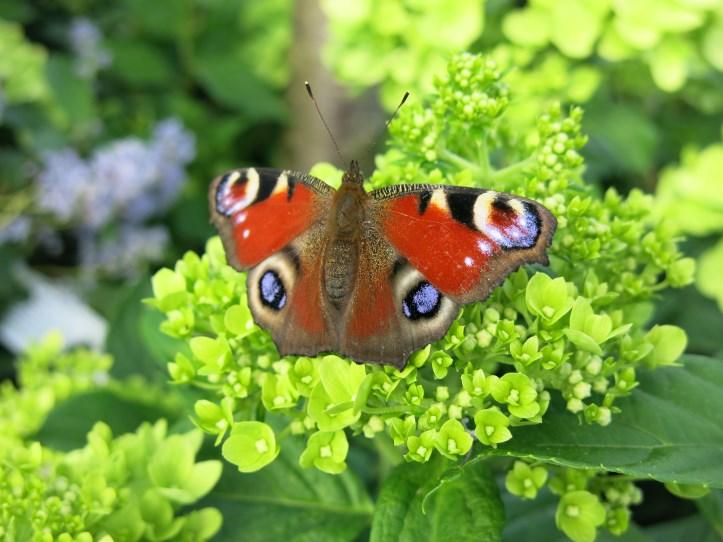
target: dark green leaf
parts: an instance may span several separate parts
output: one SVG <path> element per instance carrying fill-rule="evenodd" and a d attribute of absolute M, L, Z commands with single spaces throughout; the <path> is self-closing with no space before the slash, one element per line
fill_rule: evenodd
<path fill-rule="evenodd" d="M 646 533 L 651 540 L 655 542 L 720 542 L 721 538 L 706 522 L 704 519 L 696 515 L 658 524 L 645 530 Z"/>
<path fill-rule="evenodd" d="M 444 476 L 447 463 L 440 460 L 424 464 L 408 463 L 397 466 L 384 484 L 378 499 L 372 525 L 371 542 L 409 542 L 421 540 L 430 541 L 500 541 L 504 521 L 504 511 L 497 487 L 486 465 L 479 461 L 456 470 L 458 475 Z M 436 487 L 434 493 L 425 500 L 425 496 Z M 444 480 L 437 488 L 441 476 Z M 424 513 L 421 507 L 424 501 Z"/>
<path fill-rule="evenodd" d="M 578 468 L 600 468 L 633 476 L 687 484 L 704 484 L 719 488 L 723 486 L 723 427 L 719 421 L 723 409 L 723 362 L 710 358 L 689 355 L 683 359 L 684 367 L 668 367 L 640 374 L 640 387 L 617 404 L 622 410 L 608 427 L 580 424 L 576 417 L 557 404 L 551 407 L 542 424 L 514 429 L 512 440 L 487 453 L 530 458 Z"/>
<path fill-rule="evenodd" d="M 247 68 L 241 62 L 237 55 L 228 53 L 224 54 L 213 53 L 202 56 L 197 61 L 197 75 L 205 89 L 220 103 L 236 110 L 253 120 L 282 120 L 285 114 L 283 102 Z"/>
<path fill-rule="evenodd" d="M 72 59 L 64 55 L 57 54 L 50 57 L 47 64 L 47 76 L 50 88 L 53 94 L 55 101 L 62 111 L 66 125 L 74 128 L 85 127 L 94 120 L 96 114 L 95 101 L 91 81 L 80 77 L 76 72 Z"/>
<path fill-rule="evenodd" d="M 702 515 L 716 532 L 723 538 L 723 491 L 719 490 L 714 490 L 709 494 L 695 501 L 696 504 Z"/>
<path fill-rule="evenodd" d="M 172 422 L 177 417 L 177 413 L 150 401 L 143 401 L 125 396 L 111 389 L 100 389 L 74 395 L 59 404 L 51 411 L 44 424 L 34 438 L 46 446 L 61 450 L 69 450 L 81 447 L 85 444 L 87 434 L 96 422 L 102 421 L 109 425 L 115 435 L 133 431 L 142 423 L 146 421 L 152 422 L 162 417 L 170 418 Z"/>
<path fill-rule="evenodd" d="M 217 542 L 236 541 L 242 537 L 245 542 L 276 540 L 287 542 L 341 542 L 354 540 L 369 523 L 372 511 L 372 505 L 363 487 L 354 474 L 348 471 L 340 475 L 328 475 L 314 469 L 302 469 L 297 463 L 303 444 L 295 439 L 286 439 L 281 444 L 282 450 L 274 463 L 258 472 L 250 474 L 242 474 L 229 464 L 225 465 L 222 478 L 210 495 L 203 502 L 203 506 L 214 506 L 221 510 L 224 520 L 221 532 L 213 539 Z"/>
<path fill-rule="evenodd" d="M 111 68 L 112 72 L 128 83 L 135 85 L 170 85 L 173 79 L 173 68 L 170 62 L 161 49 L 148 42 L 132 41 L 116 41 L 110 43 L 113 62 Z"/>
<path fill-rule="evenodd" d="M 629 106 L 615 105 L 607 101 L 592 102 L 585 112 L 584 131 L 590 135 L 590 141 L 585 150 L 586 157 L 593 178 L 614 174 L 631 174 L 642 175 L 652 169 L 658 137 L 656 126 L 641 110 Z"/>
<path fill-rule="evenodd" d="M 106 342 L 106 349 L 115 359 L 110 373 L 117 378 L 125 378 L 131 375 L 139 374 L 153 381 L 167 381 L 166 364 L 173 360 L 176 353 L 184 347 L 182 342 L 163 334 L 159 328 L 160 324 L 164 317 L 161 313 L 144 305 L 140 300 L 152 296 L 150 280 L 144 278 L 133 288 L 129 290 L 127 296 L 120 304 L 115 314 L 110 320 L 109 332 Z"/>

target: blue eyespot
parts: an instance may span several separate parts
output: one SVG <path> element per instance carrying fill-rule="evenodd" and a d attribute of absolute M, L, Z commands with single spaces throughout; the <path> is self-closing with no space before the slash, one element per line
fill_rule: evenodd
<path fill-rule="evenodd" d="M 410 291 L 402 301 L 402 310 L 405 316 L 411 320 L 416 320 L 422 318 L 433 318 L 437 313 L 441 304 L 442 297 L 439 291 L 426 281 L 422 281 L 413 288 Z"/>
<path fill-rule="evenodd" d="M 272 309 L 279 310 L 284 307 L 287 299 L 285 288 L 278 274 L 274 271 L 268 269 L 261 277 L 259 283 L 259 287 L 261 302 Z"/>

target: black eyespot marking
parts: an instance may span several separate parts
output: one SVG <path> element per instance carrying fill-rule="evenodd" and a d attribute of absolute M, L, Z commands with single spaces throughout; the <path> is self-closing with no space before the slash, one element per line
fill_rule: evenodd
<path fill-rule="evenodd" d="M 481 193 L 452 192 L 447 194 L 447 203 L 453 218 L 459 222 L 477 231 L 474 222 L 474 206 L 477 199 Z"/>
<path fill-rule="evenodd" d="M 278 274 L 272 270 L 267 270 L 261 277 L 259 281 L 259 291 L 261 303 L 274 310 L 280 310 L 285 306 L 287 298 L 284 286 Z"/>
<path fill-rule="evenodd" d="M 441 305 L 442 296 L 439 291 L 426 281 L 421 281 L 413 288 L 409 292 L 402 302 L 402 310 L 405 316 L 411 320 L 417 320 L 423 318 L 433 318 L 438 312 Z"/>
<path fill-rule="evenodd" d="M 420 216 L 424 214 L 431 200 L 432 195 L 432 191 L 424 191 L 419 194 L 418 211 Z"/>

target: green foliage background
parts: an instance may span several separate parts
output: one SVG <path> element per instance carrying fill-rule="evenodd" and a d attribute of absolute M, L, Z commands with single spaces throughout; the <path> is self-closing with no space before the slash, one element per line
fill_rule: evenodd
<path fill-rule="evenodd" d="M 516 271 L 487 301 L 466 307 L 445 338 L 416 354 L 405 371 L 358 365 L 340 358 L 280 358 L 267 334 L 253 325 L 245 300 L 244 277 L 229 268 L 208 221 L 206 195 L 209 180 L 226 169 L 248 165 L 285 167 L 283 135 L 296 116 L 285 98 L 294 68 L 290 53 L 305 38 L 293 31 L 300 4 L 285 0 L 258 2 L 211 0 L 25 2 L 0 0 L 0 312 L 9 311 L 23 296 L 16 270 L 30 268 L 74 290 L 110 324 L 102 353 L 70 345 L 54 334 L 18 355 L 0 352 L 0 533 L 6 540 L 376 540 L 640 540 L 716 540 L 723 536 L 723 435 L 718 414 L 723 408 L 723 239 L 723 4 L 718 0 L 532 0 L 528 2 L 454 0 L 319 2 L 330 38 L 317 54 L 351 98 L 376 87 L 381 107 L 391 111 L 406 89 L 413 95 L 393 124 L 366 188 L 401 182 L 435 182 L 506 190 L 539 199 L 559 220 L 549 266 Z M 71 150 L 92 166 L 99 155 L 116 156 L 105 171 L 122 173 L 132 159 L 112 152 L 133 139 L 151 148 L 160 124 L 169 117 L 192 136 L 193 161 L 181 162 L 179 194 L 134 223 L 127 203 L 115 203 L 109 219 L 91 235 L 104 242 L 124 238 L 128 224 L 167 229 L 164 249 L 117 255 L 116 267 L 91 266 L 83 256 L 87 220 L 77 208 L 67 221 L 44 207 L 40 182 L 51 152 Z M 334 185 L 341 172 L 321 163 L 311 172 Z M 74 173 L 55 178 L 59 198 L 73 190 Z"/>

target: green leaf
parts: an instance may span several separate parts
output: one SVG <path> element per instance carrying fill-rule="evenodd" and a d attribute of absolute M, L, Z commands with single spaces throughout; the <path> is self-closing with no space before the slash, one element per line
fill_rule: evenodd
<path fill-rule="evenodd" d="M 719 490 L 714 490 L 696 501 L 696 505 L 703 516 L 709 523 L 713 529 L 717 532 L 719 536 L 723 538 L 723 491 Z"/>
<path fill-rule="evenodd" d="M 106 341 L 106 349 L 115 359 L 111 374 L 118 378 L 125 378 L 132 375 L 141 375 L 152 381 L 167 381 L 166 364 L 173 360 L 179 349 L 183 352 L 188 351 L 181 342 L 162 333 L 159 328 L 164 318 L 164 314 L 142 305 L 141 300 L 150 296 L 150 285 L 148 279 L 142 279 L 129 291 L 110 319 L 109 331 Z"/>
<path fill-rule="evenodd" d="M 92 122 L 96 118 L 95 100 L 91 81 L 80 77 L 75 71 L 72 60 L 68 57 L 63 55 L 54 55 L 49 58 L 47 65 L 46 73 L 50 89 L 63 114 L 64 125 L 75 128 L 79 125 Z"/>
<path fill-rule="evenodd" d="M 501 540 L 501 533 L 504 522 L 504 512 L 497 487 L 486 465 L 482 461 L 459 468 L 459 474 L 444 481 L 436 488 L 448 465 L 447 461 L 439 460 L 423 464 L 409 463 L 399 465 L 384 483 L 379 496 L 373 520 L 370 542 L 408 542 L 422 540 L 431 542 L 452 540 L 461 542 L 482 540 L 492 542 Z M 436 487 L 435 492 L 426 499 L 425 514 L 422 510 L 422 505 L 428 493 Z"/>
<path fill-rule="evenodd" d="M 371 520 L 372 504 L 361 483 L 349 470 L 337 476 L 332 476 L 313 469 L 302 469 L 298 464 L 298 458 L 304 446 L 303 441 L 297 438 L 286 438 L 283 443 L 282 451 L 272 465 L 250 475 L 239 473 L 236 469 L 226 468 L 219 483 L 203 502 L 202 506 L 214 506 L 222 512 L 224 521 L 220 532 L 214 540 L 218 542 L 236 542 L 242 532 L 244 542 L 264 542 L 269 540 L 331 542 L 354 541 Z"/>
<path fill-rule="evenodd" d="M 51 411 L 42 427 L 33 438 L 39 441 L 46 446 L 61 450 L 69 450 L 82 447 L 86 442 L 86 436 L 96 422 L 102 421 L 109 425 L 115 435 L 133 431 L 143 422 L 152 422 L 164 416 L 172 421 L 179 415 L 156 403 L 143 402 L 125 397 L 109 389 L 102 389 L 77 394 L 59 404 Z"/>
<path fill-rule="evenodd" d="M 285 113 L 282 101 L 250 71 L 244 66 L 235 54 L 208 54 L 197 60 L 197 75 L 201 83 L 214 99 L 226 106 L 242 113 L 252 120 L 281 120 Z"/>
<path fill-rule="evenodd" d="M 542 425 L 514 428 L 512 439 L 494 449 L 486 449 L 484 453 L 528 458 L 577 468 L 600 468 L 633 476 L 683 484 L 704 484 L 716 488 L 723 488 L 723 428 L 720 423 L 720 414 L 723 410 L 723 361 L 697 356 L 683 356 L 683 368 L 667 367 L 639 374 L 640 386 L 631 395 L 616 402 L 622 412 L 614 417 L 608 428 L 582 424 L 559 404 L 551 405 Z"/>
<path fill-rule="evenodd" d="M 691 516 L 658 524 L 647 529 L 646 532 L 651 540 L 655 542 L 720 542 L 721 538 L 705 520 L 699 516 Z"/>
<path fill-rule="evenodd" d="M 173 81 L 174 68 L 161 49 L 149 42 L 135 40 L 137 41 L 115 41 L 109 43 L 112 59 L 111 72 L 132 85 L 154 85 L 158 86 L 171 85 Z"/>

